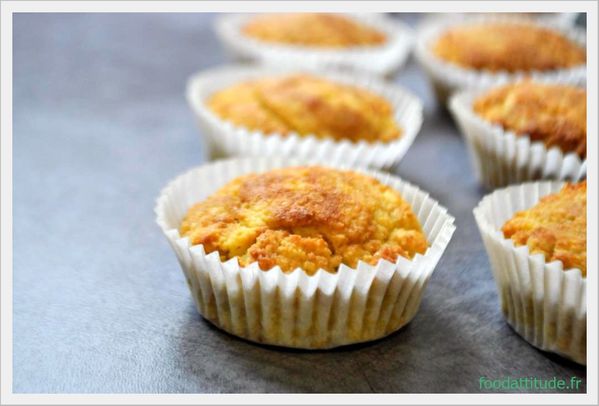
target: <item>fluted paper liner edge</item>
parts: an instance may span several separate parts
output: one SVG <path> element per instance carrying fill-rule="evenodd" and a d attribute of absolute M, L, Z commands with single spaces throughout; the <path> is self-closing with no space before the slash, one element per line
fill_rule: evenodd
<path fill-rule="evenodd" d="M 511 131 L 506 130 L 485 120 L 474 111 L 472 106 L 476 97 L 485 91 L 462 91 L 452 96 L 449 105 L 449 109 L 466 141 L 471 161 L 478 179 L 481 184 L 491 189 L 511 184 L 543 179 L 577 181 L 586 177 L 586 159 L 581 159 L 576 152 L 563 153 L 558 146 L 548 148 L 540 141 L 532 141 L 527 135 L 518 135 Z"/>

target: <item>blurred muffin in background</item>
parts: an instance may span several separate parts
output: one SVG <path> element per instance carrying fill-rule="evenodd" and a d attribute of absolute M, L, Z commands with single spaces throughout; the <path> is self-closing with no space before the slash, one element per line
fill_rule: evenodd
<path fill-rule="evenodd" d="M 496 124 L 521 136 L 528 136 L 531 141 L 542 141 L 547 148 L 557 146 L 565 153 L 576 152 L 582 159 L 586 158 L 586 118 L 587 106 L 585 89 L 579 87 L 567 85 L 538 83 L 531 81 L 522 81 L 490 90 L 479 97 L 474 102 L 474 111 L 487 121 Z"/>
<path fill-rule="evenodd" d="M 479 91 L 463 91 L 452 96 L 449 106 L 470 150 L 474 168 L 482 184 L 490 189 L 520 182 L 541 179 L 551 179 L 577 181 L 586 176 L 586 92 L 584 88 L 571 85 L 529 80 L 524 80 Z"/>
<path fill-rule="evenodd" d="M 235 58 L 244 62 L 249 61 L 272 66 L 315 69 L 331 69 L 389 77 L 398 71 L 406 61 L 412 48 L 414 39 L 413 30 L 398 19 L 384 14 L 368 13 L 296 13 L 270 14 L 236 14 L 224 15 L 217 20 L 216 30 L 219 38 Z"/>
<path fill-rule="evenodd" d="M 295 133 L 301 136 L 312 135 L 318 138 L 357 141 L 364 140 L 370 142 L 378 141 L 385 142 L 395 140 L 401 136 L 401 129 L 395 121 L 391 104 L 383 98 L 365 89 L 339 83 L 309 74 L 295 74 L 276 77 L 269 77 L 240 83 L 219 91 L 212 95 L 206 104 L 223 119 L 251 130 L 257 130 L 266 134 L 277 133 L 284 136 Z"/>
<path fill-rule="evenodd" d="M 586 50 L 558 32 L 545 28 L 529 24 L 506 22 L 472 24 L 454 27 L 448 30 L 437 39 L 432 46 L 434 54 L 447 62 L 466 68 L 479 70 L 515 72 L 544 71 L 570 67 L 585 64 L 586 60 Z"/>
<path fill-rule="evenodd" d="M 482 89 L 514 81 L 527 76 L 538 80 L 577 84 L 586 79 L 586 33 L 581 29 L 529 18 L 484 15 L 475 17 L 463 17 L 456 22 L 448 18 L 432 20 L 420 27 L 416 56 L 425 69 L 441 102 L 445 103 L 452 92 L 467 89 Z"/>
<path fill-rule="evenodd" d="M 421 127 L 423 117 L 421 101 L 409 92 L 397 85 L 369 76 L 331 70 L 317 70 L 263 66 L 233 65 L 200 72 L 191 78 L 187 87 L 187 96 L 190 106 L 196 115 L 212 157 L 241 156 L 270 156 L 319 160 L 326 163 L 377 168 L 388 168 L 400 161 L 407 152 Z"/>
<path fill-rule="evenodd" d="M 385 34 L 373 28 L 347 18 L 341 15 L 317 13 L 303 13 L 299 14 L 267 14 L 258 16 L 250 20 L 243 28 L 243 32 L 247 35 L 262 41 L 294 45 L 329 48 L 336 48 L 379 45 L 386 41 Z"/>

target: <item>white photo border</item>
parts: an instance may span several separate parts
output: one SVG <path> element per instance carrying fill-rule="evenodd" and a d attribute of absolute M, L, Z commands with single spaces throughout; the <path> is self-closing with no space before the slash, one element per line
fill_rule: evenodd
<path fill-rule="evenodd" d="M 566 403 L 585 404 L 597 404 L 598 400 L 598 329 L 598 256 L 597 251 L 598 241 L 598 123 L 597 119 L 598 95 L 598 5 L 596 1 L 320 1 L 316 2 L 264 1 L 39 1 L 12 1 L 2 1 L 0 8 L 0 49 L 1 55 L 0 96 L 0 244 L 0 286 L 1 326 L 0 353 L 1 404 L 207 404 L 395 404 L 399 403 L 420 404 L 562 404 Z M 587 303 L 588 318 L 587 347 L 587 394 L 502 394 L 498 393 L 470 394 L 291 394 L 154 394 L 12 394 L 12 132 L 12 18 L 14 13 L 27 12 L 167 12 L 232 12 L 327 11 L 378 12 L 573 12 L 587 13 L 587 102 L 591 108 L 587 120 L 589 153 L 587 157 L 588 199 L 587 260 L 589 269 Z"/>

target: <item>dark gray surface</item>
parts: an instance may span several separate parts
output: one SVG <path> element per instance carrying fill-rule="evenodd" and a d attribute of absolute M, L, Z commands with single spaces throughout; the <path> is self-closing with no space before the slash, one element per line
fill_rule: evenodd
<path fill-rule="evenodd" d="M 228 61 L 212 31 L 212 16 L 195 14 L 53 15 L 15 15 L 14 24 L 14 352 L 13 391 L 20 392 L 479 392 L 479 376 L 492 378 L 536 376 L 542 378 L 581 376 L 586 383 L 586 369 L 535 349 L 517 336 L 504 322 L 486 256 L 471 211 L 484 192 L 476 185 L 463 143 L 447 115 L 435 105 L 429 86 L 413 62 L 398 77 L 399 82 L 422 97 L 427 108 L 424 126 L 397 173 L 431 193 L 456 217 L 457 231 L 431 279 L 420 310 L 411 324 L 398 333 L 375 343 L 333 351 L 312 352 L 290 351 L 254 345 L 216 330 L 198 316 L 175 257 L 154 221 L 154 198 L 169 179 L 204 160 L 195 123 L 183 97 L 185 79 L 194 71 Z M 415 16 L 401 16 L 412 23 Z"/>

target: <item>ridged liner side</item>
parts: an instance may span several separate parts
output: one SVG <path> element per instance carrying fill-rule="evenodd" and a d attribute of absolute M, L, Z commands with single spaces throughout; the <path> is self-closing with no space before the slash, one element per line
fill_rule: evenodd
<path fill-rule="evenodd" d="M 530 254 L 527 246 L 515 246 L 511 239 L 504 238 L 501 229 L 502 225 L 518 211 L 528 209 L 537 203 L 541 197 L 559 191 L 564 182 L 535 182 L 510 187 L 498 190 L 483 198 L 473 212 L 489 257 L 501 302 L 502 311 L 507 321 L 519 335 L 534 346 L 546 351 L 557 353 L 578 363 L 586 365 L 586 280 L 579 269 L 564 270 L 561 261 L 546 262 L 543 254 Z"/>

